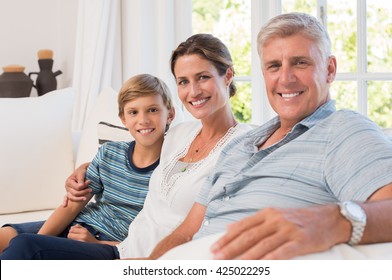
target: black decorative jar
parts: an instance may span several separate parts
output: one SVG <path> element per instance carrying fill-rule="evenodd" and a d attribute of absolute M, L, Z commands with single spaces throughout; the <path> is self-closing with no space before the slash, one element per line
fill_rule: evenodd
<path fill-rule="evenodd" d="M 20 65 L 10 65 L 3 67 L 3 72 L 0 76 L 0 97 L 6 98 L 10 98 L 29 97 L 31 93 L 31 90 L 33 86 L 33 82 L 24 72 L 25 67 Z"/>
<path fill-rule="evenodd" d="M 53 58 L 52 60 L 53 52 L 50 50 L 42 50 L 38 51 L 38 57 L 39 57 L 38 61 L 40 72 L 29 72 L 29 78 L 32 75 L 37 75 L 34 87 L 37 89 L 38 97 L 46 93 L 57 89 L 57 83 L 56 76 L 57 76 L 63 73 L 59 70 L 55 72 L 52 71 L 53 63 Z"/>

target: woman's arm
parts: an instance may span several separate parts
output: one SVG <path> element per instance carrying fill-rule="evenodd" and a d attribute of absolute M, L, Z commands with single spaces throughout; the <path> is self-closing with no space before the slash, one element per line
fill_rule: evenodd
<path fill-rule="evenodd" d="M 89 201 L 92 198 L 93 194 L 89 193 L 84 201 L 77 202 L 69 201 L 67 206 L 64 207 L 63 205 L 59 206 L 52 214 L 44 224 L 39 231 L 38 234 L 53 235 L 57 235 L 61 233 L 75 218 Z"/>
<path fill-rule="evenodd" d="M 204 218 L 206 207 L 198 203 L 194 203 L 186 218 L 184 220 L 173 232 L 157 244 L 157 245 L 153 251 L 150 255 L 149 259 L 156 259 L 158 258 L 171 249 L 175 247 L 185 243 L 192 240 L 193 236 L 199 229 Z"/>

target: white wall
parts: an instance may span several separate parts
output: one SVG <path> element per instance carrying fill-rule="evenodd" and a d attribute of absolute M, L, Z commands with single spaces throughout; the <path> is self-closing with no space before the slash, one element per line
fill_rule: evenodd
<path fill-rule="evenodd" d="M 17 64 L 25 66 L 25 73 L 34 72 L 39 72 L 37 52 L 40 49 L 52 49 L 54 53 L 54 62 L 53 71 L 61 70 L 63 74 L 57 76 L 58 88 L 71 86 L 73 74 L 74 52 L 76 36 L 76 27 L 78 4 L 78 0 L 0 0 L 0 67 L 12 64 Z M 33 88 L 31 96 L 36 96 L 36 90 Z M 4 71 L 1 69 L 0 74 Z M 35 80 L 36 75 L 32 78 Z"/>

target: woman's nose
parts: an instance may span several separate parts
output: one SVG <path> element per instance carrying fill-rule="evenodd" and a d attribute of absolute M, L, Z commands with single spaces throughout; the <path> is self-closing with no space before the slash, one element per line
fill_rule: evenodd
<path fill-rule="evenodd" d="M 201 90 L 199 85 L 197 84 L 199 83 L 192 83 L 190 87 L 190 96 L 192 97 L 196 97 L 201 94 Z"/>

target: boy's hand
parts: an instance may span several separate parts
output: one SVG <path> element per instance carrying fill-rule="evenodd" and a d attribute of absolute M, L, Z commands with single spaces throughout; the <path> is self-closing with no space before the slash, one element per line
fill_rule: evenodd
<path fill-rule="evenodd" d="M 70 239 L 71 239 L 84 242 L 97 243 L 99 242 L 87 229 L 78 224 L 73 226 L 70 229 L 67 237 Z"/>

